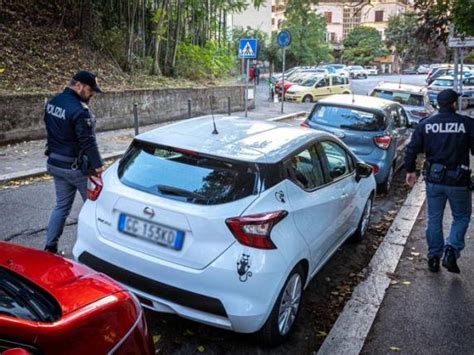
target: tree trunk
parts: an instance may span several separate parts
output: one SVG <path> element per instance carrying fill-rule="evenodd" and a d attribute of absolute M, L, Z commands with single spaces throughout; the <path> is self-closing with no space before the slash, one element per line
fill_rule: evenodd
<path fill-rule="evenodd" d="M 155 41 L 154 52 L 153 63 L 151 73 L 151 75 L 160 75 L 162 74 L 159 63 L 160 55 L 161 36 L 160 34 L 164 19 L 164 12 L 167 7 L 168 0 L 163 0 L 163 1 L 159 7 L 160 12 L 160 16 L 155 28 Z"/>
<path fill-rule="evenodd" d="M 178 0 L 176 18 L 176 26 L 175 33 L 174 44 L 171 63 L 171 72 L 174 77 L 175 74 L 175 70 L 176 58 L 179 40 L 180 35 L 181 19 L 181 14 L 182 10 L 183 0 Z"/>

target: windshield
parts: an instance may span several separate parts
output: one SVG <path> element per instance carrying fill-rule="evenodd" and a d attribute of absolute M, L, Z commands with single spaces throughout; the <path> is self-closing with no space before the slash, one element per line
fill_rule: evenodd
<path fill-rule="evenodd" d="M 219 204 L 238 200 L 256 193 L 258 177 L 257 167 L 253 164 L 242 162 L 231 162 L 205 156 L 192 152 L 182 151 L 177 148 L 164 147 L 135 140 L 132 146 L 120 163 L 118 172 L 120 180 L 126 185 L 151 194 L 167 198 L 195 204 L 210 205 Z"/>
<path fill-rule="evenodd" d="M 372 92 L 371 96 L 377 97 L 394 101 L 398 102 L 403 105 L 418 106 L 424 106 L 423 95 L 410 93 L 406 92 L 401 92 L 389 90 L 380 89 L 376 89 Z"/>
<path fill-rule="evenodd" d="M 302 86 L 309 87 L 314 86 L 314 84 L 321 78 L 310 78 L 302 81 L 300 85 Z"/>
<path fill-rule="evenodd" d="M 353 108 L 327 105 L 316 105 L 310 116 L 310 120 L 318 124 L 345 129 L 361 131 L 379 131 L 385 129 L 385 120 L 383 116 Z"/>

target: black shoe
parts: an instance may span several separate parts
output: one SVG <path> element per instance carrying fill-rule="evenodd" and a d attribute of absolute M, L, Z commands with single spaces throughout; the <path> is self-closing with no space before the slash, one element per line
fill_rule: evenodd
<path fill-rule="evenodd" d="M 440 269 L 440 258 L 438 257 L 430 257 L 428 260 L 428 267 L 431 272 L 438 272 Z"/>
<path fill-rule="evenodd" d="M 454 252 L 454 249 L 450 246 L 448 246 L 445 252 L 445 254 L 442 263 L 443 267 L 444 267 L 450 272 L 456 273 L 460 273 L 460 270 L 457 264 L 456 259 Z"/>
<path fill-rule="evenodd" d="M 49 245 L 45 246 L 44 250 L 50 252 L 54 254 L 57 254 L 58 250 L 57 245 L 50 245 L 48 246 Z"/>

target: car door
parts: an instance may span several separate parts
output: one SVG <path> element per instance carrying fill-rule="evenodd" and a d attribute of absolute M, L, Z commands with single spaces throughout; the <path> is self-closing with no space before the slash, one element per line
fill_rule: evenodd
<path fill-rule="evenodd" d="M 316 84 L 315 82 L 314 88 L 312 91 L 312 96 L 315 101 L 327 96 L 331 94 L 330 80 L 329 77 L 324 77 L 322 78 Z"/>
<path fill-rule="evenodd" d="M 332 76 L 331 79 L 331 94 L 340 94 L 345 93 L 349 91 L 348 86 L 348 82 L 347 78 L 340 76 Z"/>
<path fill-rule="evenodd" d="M 333 236 L 332 244 L 329 251 L 340 244 L 354 228 L 357 224 L 356 209 L 356 194 L 358 186 L 355 177 L 355 165 L 351 155 L 341 144 L 331 140 L 325 140 L 320 143 L 323 166 L 329 176 L 330 182 L 337 196 L 339 196 L 339 210 L 337 234 Z"/>
<path fill-rule="evenodd" d="M 343 191 L 337 184 L 331 184 L 329 177 L 322 161 L 319 145 L 315 143 L 289 157 L 284 163 L 290 183 L 287 185 L 288 197 L 291 207 L 293 219 L 297 230 L 309 245 L 312 261 L 312 272 L 319 266 L 323 258 L 333 245 L 335 236 L 340 232 L 341 216 L 341 199 Z"/>
<path fill-rule="evenodd" d="M 393 125 L 394 137 L 396 142 L 395 163 L 396 161 L 395 169 L 398 169 L 403 163 L 404 152 L 405 148 L 408 143 L 411 133 L 408 127 L 408 120 L 407 115 L 404 110 L 400 105 L 392 105 L 389 109 L 390 115 Z"/>

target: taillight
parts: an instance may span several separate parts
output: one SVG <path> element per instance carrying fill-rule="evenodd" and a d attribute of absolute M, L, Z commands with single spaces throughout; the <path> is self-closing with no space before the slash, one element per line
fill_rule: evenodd
<path fill-rule="evenodd" d="M 389 136 L 381 136 L 377 137 L 374 137 L 374 141 L 375 145 L 381 149 L 386 150 L 388 149 L 391 143 L 392 138 Z"/>
<path fill-rule="evenodd" d="M 242 244 L 248 246 L 260 249 L 276 249 L 275 244 L 271 241 L 270 235 L 273 227 L 289 213 L 283 210 L 273 212 L 251 215 L 240 217 L 230 218 L 226 220 L 226 223 L 236 239 Z"/>
<path fill-rule="evenodd" d="M 303 122 L 302 122 L 300 126 L 306 128 L 310 128 L 310 127 L 306 121 L 305 121 Z"/>
<path fill-rule="evenodd" d="M 101 175 L 97 176 L 89 176 L 88 178 L 87 191 L 87 198 L 92 201 L 96 201 L 99 196 L 103 186 L 103 181 Z"/>
<path fill-rule="evenodd" d="M 376 174 L 379 172 L 379 166 L 375 164 L 369 164 L 371 165 L 373 169 L 373 173 Z"/>

